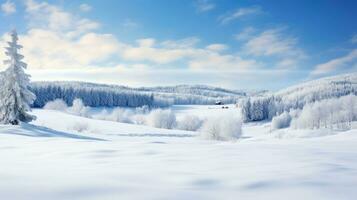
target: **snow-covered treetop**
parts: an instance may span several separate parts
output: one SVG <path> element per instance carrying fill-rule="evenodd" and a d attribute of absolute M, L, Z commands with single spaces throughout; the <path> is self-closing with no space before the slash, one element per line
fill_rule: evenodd
<path fill-rule="evenodd" d="M 9 59 L 4 61 L 4 64 L 7 65 L 12 65 L 14 66 L 26 68 L 27 66 L 27 64 L 21 61 L 24 57 L 24 56 L 18 53 L 18 49 L 24 48 L 22 46 L 18 44 L 18 36 L 16 30 L 14 30 L 10 33 L 11 37 L 11 41 L 7 42 L 9 46 L 7 47 L 5 47 L 5 53 L 8 57 L 9 55 Z"/>

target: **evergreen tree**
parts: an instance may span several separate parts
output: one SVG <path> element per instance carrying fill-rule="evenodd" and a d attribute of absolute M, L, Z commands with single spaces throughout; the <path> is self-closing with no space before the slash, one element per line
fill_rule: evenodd
<path fill-rule="evenodd" d="M 19 124 L 20 121 L 25 122 L 31 122 L 36 117 L 27 113 L 30 110 L 30 104 L 32 104 L 36 97 L 29 89 L 30 76 L 23 71 L 27 68 L 27 64 L 21 61 L 25 57 L 19 54 L 18 50 L 22 48 L 22 46 L 18 44 L 18 37 L 15 30 L 11 32 L 11 41 L 7 43 L 9 46 L 5 48 L 6 52 L 5 53 L 10 58 L 3 63 L 9 67 L 4 71 L 2 75 L 0 95 L 0 121 L 5 124 L 12 124 L 14 125 Z"/>

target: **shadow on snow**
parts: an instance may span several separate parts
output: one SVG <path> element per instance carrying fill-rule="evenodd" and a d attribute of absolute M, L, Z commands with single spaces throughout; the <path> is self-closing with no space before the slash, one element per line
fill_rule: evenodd
<path fill-rule="evenodd" d="M 23 123 L 22 124 L 17 126 L 9 125 L 4 125 L 0 126 L 0 134 L 9 134 L 26 136 L 33 137 L 62 137 L 76 139 L 93 140 L 102 141 L 106 141 L 103 139 L 97 138 L 78 135 L 64 132 L 57 131 L 49 128 Z"/>

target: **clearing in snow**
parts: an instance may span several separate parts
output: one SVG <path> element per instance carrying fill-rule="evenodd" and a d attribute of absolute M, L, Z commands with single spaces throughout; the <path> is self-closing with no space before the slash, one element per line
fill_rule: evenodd
<path fill-rule="evenodd" d="M 38 200 L 75 199 L 95 200 L 118 199 L 264 199 L 355 199 L 357 192 L 356 188 L 357 182 L 357 129 L 343 132 L 331 133 L 323 137 L 301 138 L 286 138 L 292 130 L 284 129 L 270 133 L 270 123 L 249 123 L 243 125 L 243 137 L 237 141 L 229 142 L 203 140 L 197 136 L 198 132 L 161 129 L 144 126 L 84 118 L 56 111 L 36 109 L 31 113 L 37 116 L 37 121 L 19 126 L 0 125 L 0 155 L 1 159 L 0 182 L 0 199 L 34 199 Z M 192 113 L 206 115 L 215 115 L 220 112 L 228 112 L 221 109 L 210 109 L 206 106 L 179 106 L 172 108 L 180 118 L 180 113 Z M 304 135 L 304 131 L 299 131 L 300 135 Z"/>

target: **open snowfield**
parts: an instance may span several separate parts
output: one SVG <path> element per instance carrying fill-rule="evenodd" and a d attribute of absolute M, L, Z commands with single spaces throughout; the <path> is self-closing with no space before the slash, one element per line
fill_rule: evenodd
<path fill-rule="evenodd" d="M 323 132 L 281 130 L 271 134 L 269 123 L 255 124 L 244 124 L 243 129 L 243 137 L 237 141 L 229 142 L 204 140 L 197 136 L 198 132 L 160 129 L 144 126 L 89 119 L 56 111 L 42 110 L 34 110 L 37 120 L 28 125 L 14 126 L 0 125 L 0 199 L 29 199 L 44 200 L 69 199 L 102 200 L 125 199 L 235 199 L 335 199 L 357 199 L 357 130 L 335 133 Z M 173 108 L 179 117 L 185 114 L 193 114 L 202 117 L 222 114 L 222 112 L 234 112 L 233 107 L 226 110 L 210 108 L 206 106 L 177 106 Z M 311 135 L 324 137 L 308 137 Z"/>

